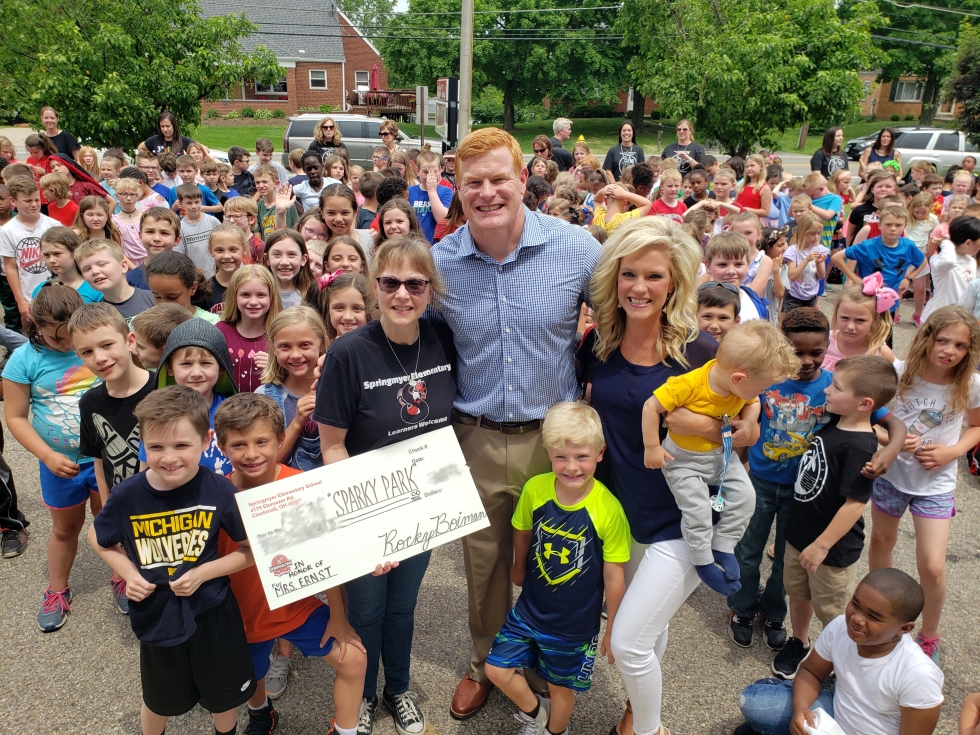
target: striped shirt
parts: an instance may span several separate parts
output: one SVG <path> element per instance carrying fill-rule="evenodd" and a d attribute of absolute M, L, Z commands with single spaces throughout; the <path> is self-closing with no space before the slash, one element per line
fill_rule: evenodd
<path fill-rule="evenodd" d="M 587 296 L 590 279 L 601 247 L 586 231 L 563 221 L 524 209 L 525 220 L 518 248 L 500 263 L 478 250 L 466 225 L 432 247 L 432 253 L 449 291 L 435 315 L 450 324 L 458 354 L 458 378 L 454 407 L 465 413 L 507 423 L 541 419 L 555 402 L 576 400 L 580 394 L 574 370 L 574 354 L 580 306 Z"/>

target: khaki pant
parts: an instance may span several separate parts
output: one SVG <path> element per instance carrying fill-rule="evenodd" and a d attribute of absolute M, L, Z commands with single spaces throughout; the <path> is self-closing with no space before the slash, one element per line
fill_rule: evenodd
<path fill-rule="evenodd" d="M 526 481 L 532 477 L 550 471 L 550 462 L 539 430 L 517 435 L 507 435 L 488 429 L 454 422 L 454 428 L 491 525 L 462 538 L 468 593 L 469 626 L 473 643 L 470 656 L 470 676 L 477 681 L 486 681 L 484 663 L 493 642 L 513 604 L 510 570 L 513 562 L 513 528 L 511 522 L 518 498 Z M 530 682 L 539 679 L 534 672 L 524 672 Z M 543 681 L 540 686 L 531 687 L 546 692 Z"/>
<path fill-rule="evenodd" d="M 800 600 L 810 600 L 813 605 L 814 613 L 824 626 L 844 612 L 855 585 L 856 575 L 856 563 L 844 568 L 832 567 L 822 564 L 818 568 L 816 573 L 810 573 L 801 566 L 799 559 L 801 552 L 786 542 L 785 549 L 783 578 L 785 591 L 789 598 Z"/>

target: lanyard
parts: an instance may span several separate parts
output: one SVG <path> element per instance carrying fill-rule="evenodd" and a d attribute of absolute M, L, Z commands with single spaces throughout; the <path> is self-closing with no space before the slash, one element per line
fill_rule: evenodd
<path fill-rule="evenodd" d="M 725 460 L 722 481 L 719 485 L 717 494 L 711 498 L 711 507 L 713 511 L 720 513 L 724 510 L 725 506 L 724 487 L 724 478 L 726 477 L 732 453 L 732 432 L 730 422 L 730 418 L 726 413 L 722 418 L 721 434 Z"/>

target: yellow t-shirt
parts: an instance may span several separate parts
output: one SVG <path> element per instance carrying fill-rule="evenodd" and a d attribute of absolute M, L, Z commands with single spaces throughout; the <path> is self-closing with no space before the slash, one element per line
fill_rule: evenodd
<path fill-rule="evenodd" d="M 709 387 L 708 376 L 711 368 L 716 365 L 717 360 L 711 360 L 703 366 L 680 376 L 668 378 L 666 383 L 653 393 L 667 412 L 681 406 L 695 413 L 721 419 L 725 414 L 733 418 L 737 416 L 746 403 L 756 402 L 758 398 L 746 401 L 733 393 L 726 397 L 716 393 Z M 715 449 L 722 445 L 697 436 L 686 436 L 676 435 L 670 432 L 669 436 L 680 448 L 695 452 L 707 452 Z"/>
<path fill-rule="evenodd" d="M 611 234 L 613 230 L 634 218 L 640 217 L 640 209 L 634 209 L 628 212 L 616 214 L 607 222 L 606 217 L 608 210 L 604 205 L 597 205 L 594 212 L 593 223 L 603 227 L 607 232 Z"/>

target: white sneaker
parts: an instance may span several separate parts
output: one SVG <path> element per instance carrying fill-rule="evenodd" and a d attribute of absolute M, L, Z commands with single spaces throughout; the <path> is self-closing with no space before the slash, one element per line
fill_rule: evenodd
<path fill-rule="evenodd" d="M 265 678 L 266 691 L 269 699 L 274 700 L 279 698 L 284 694 L 291 665 L 291 659 L 280 655 L 276 655 L 271 663 Z"/>
<path fill-rule="evenodd" d="M 539 710 L 536 717 L 532 718 L 527 714 L 521 711 L 513 716 L 520 724 L 520 728 L 517 735 L 544 735 L 550 715 L 550 701 L 536 694 L 538 700 Z"/>

